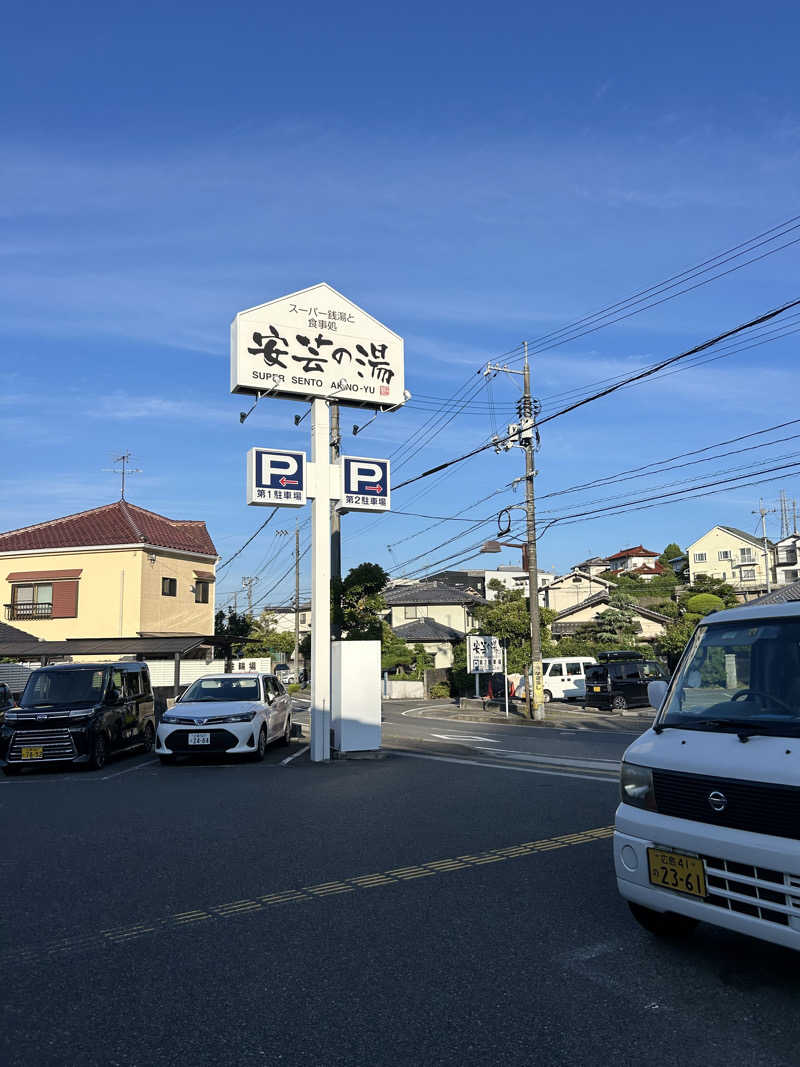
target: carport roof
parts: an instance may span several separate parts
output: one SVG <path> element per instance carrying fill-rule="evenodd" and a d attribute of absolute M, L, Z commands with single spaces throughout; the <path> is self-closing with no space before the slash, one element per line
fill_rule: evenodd
<path fill-rule="evenodd" d="M 241 643 L 241 639 L 233 639 L 223 636 L 190 635 L 192 634 L 142 637 L 104 638 L 79 638 L 60 641 L 39 641 L 32 637 L 26 640 L 13 637 L 6 641 L 0 632 L 0 655 L 26 656 L 31 658 L 78 655 L 137 655 L 164 656 L 185 655 L 203 645 L 229 647 L 234 643 Z"/>

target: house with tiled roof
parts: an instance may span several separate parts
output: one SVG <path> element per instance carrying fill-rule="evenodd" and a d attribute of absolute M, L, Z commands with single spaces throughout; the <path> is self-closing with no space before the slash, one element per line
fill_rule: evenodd
<path fill-rule="evenodd" d="M 453 662 L 453 646 L 474 628 L 473 608 L 487 602 L 475 593 L 439 582 L 421 581 L 392 584 L 383 594 L 387 607 L 387 620 L 393 631 L 409 644 L 422 644 L 425 651 L 434 655 L 434 667 L 451 667 Z"/>
<path fill-rule="evenodd" d="M 767 592 L 768 586 L 776 585 L 775 546 L 769 539 L 765 545 L 763 540 L 753 534 L 735 527 L 718 524 L 689 546 L 687 550 L 690 578 L 692 585 L 700 575 L 721 579 L 733 586 L 741 600 L 750 600 Z"/>
<path fill-rule="evenodd" d="M 610 595 L 609 591 L 600 591 L 580 603 L 561 611 L 551 625 L 551 635 L 557 640 L 563 637 L 572 636 L 584 625 L 593 621 L 609 607 Z M 671 621 L 668 617 L 637 604 L 631 609 L 639 629 L 639 639 L 646 641 L 654 641 L 664 633 L 666 627 Z"/>
<path fill-rule="evenodd" d="M 664 568 L 658 559 L 659 553 L 648 550 L 641 545 L 637 545 L 620 551 L 607 557 L 609 570 L 617 574 L 623 573 L 639 577 L 647 581 L 659 575 L 664 573 Z"/>
<path fill-rule="evenodd" d="M 203 521 L 172 519 L 121 499 L 111 504 L 0 533 L 0 591 L 6 623 L 21 624 L 28 633 L 46 641 L 86 637 L 130 637 L 142 634 L 213 634 L 216 549 Z"/>

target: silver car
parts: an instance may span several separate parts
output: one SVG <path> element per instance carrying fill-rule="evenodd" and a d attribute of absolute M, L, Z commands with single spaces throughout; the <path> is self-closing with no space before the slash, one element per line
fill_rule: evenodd
<path fill-rule="evenodd" d="M 264 759 L 267 745 L 273 741 L 288 745 L 291 735 L 291 700 L 282 683 L 274 675 L 258 673 L 237 673 L 206 676 L 195 681 L 175 704 L 163 714 L 157 730 L 155 751 L 162 763 L 174 763 L 177 757 L 218 753 L 247 756 L 259 761 Z"/>

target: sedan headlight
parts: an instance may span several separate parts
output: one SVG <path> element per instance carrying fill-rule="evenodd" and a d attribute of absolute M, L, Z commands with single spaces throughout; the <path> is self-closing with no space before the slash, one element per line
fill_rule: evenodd
<path fill-rule="evenodd" d="M 623 762 L 621 767 L 620 788 L 621 801 L 640 808 L 656 811 L 652 772 L 649 768 L 629 763 Z"/>
<path fill-rule="evenodd" d="M 233 714 L 225 717 L 218 721 L 231 722 L 233 723 L 238 722 L 249 722 L 253 720 L 257 713 L 255 710 L 249 712 L 237 714 Z"/>
<path fill-rule="evenodd" d="M 179 720 L 177 716 L 167 713 L 163 713 L 159 721 L 166 724 L 176 724 Z"/>

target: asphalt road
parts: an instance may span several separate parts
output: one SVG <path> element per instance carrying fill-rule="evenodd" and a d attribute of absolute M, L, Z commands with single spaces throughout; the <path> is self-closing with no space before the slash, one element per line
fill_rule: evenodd
<path fill-rule="evenodd" d="M 115 761 L 102 774 L 36 772 L 0 781 L 3 994 L 0 1059 L 5 1064 L 403 1064 L 623 1064 L 786 1065 L 798 1063 L 800 975 L 795 954 L 704 926 L 685 942 L 659 942 L 636 926 L 615 890 L 609 840 L 617 789 L 612 778 L 513 758 L 483 757 L 462 737 L 441 757 L 435 741 L 406 738 L 414 753 L 316 766 L 284 749 L 271 750 L 264 765 L 219 761 L 163 767 L 146 755 Z M 598 742 L 576 729 L 575 758 L 618 758 L 626 738 Z M 561 760 L 572 741 L 531 727 L 525 753 L 558 742 Z"/>

